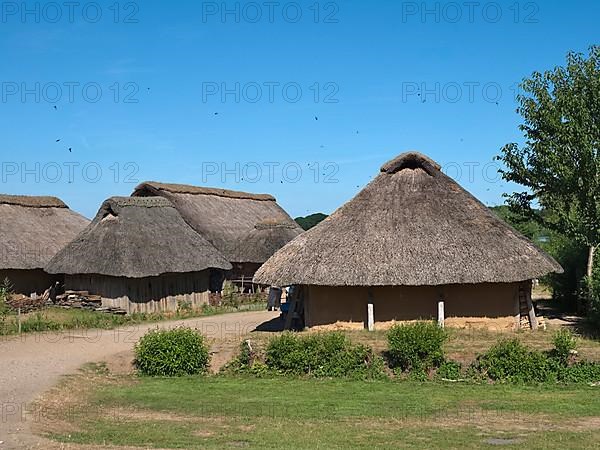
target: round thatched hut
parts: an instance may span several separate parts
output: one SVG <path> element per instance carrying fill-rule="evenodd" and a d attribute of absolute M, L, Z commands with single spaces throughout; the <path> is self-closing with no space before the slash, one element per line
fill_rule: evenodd
<path fill-rule="evenodd" d="M 175 310 L 184 302 L 191 306 L 197 306 L 208 303 L 211 271 L 232 269 L 230 263 L 205 239 L 188 226 L 170 202 L 162 197 L 134 198 L 127 197 L 113 197 L 104 202 L 93 221 L 79 236 L 56 255 L 46 267 L 49 273 L 65 273 L 65 288 L 73 290 L 83 290 L 102 297 L 104 306 L 119 307 L 129 312 L 149 312 Z"/>
<path fill-rule="evenodd" d="M 251 280 L 256 270 L 278 249 L 303 231 L 296 223 L 277 203 L 273 196 L 266 194 L 257 194 L 214 188 L 152 182 L 145 182 L 136 187 L 132 197 L 161 196 L 172 202 L 187 223 L 216 247 L 230 262 L 234 269 L 226 275 L 228 279 L 244 278 Z M 269 231 L 259 230 L 261 222 L 266 227 L 270 223 L 277 224 Z"/>
<path fill-rule="evenodd" d="M 16 293 L 28 295 L 34 293 L 41 294 L 57 281 L 61 281 L 61 277 L 48 275 L 43 269 L 52 257 L 88 225 L 89 220 L 69 209 L 60 199 L 53 197 L 41 197 L 6 195 L 0 195 L 0 281 L 8 279 Z"/>
<path fill-rule="evenodd" d="M 495 215 L 489 209 L 442 172 L 439 165 L 422 154 L 411 152 L 401 155 L 382 166 L 381 172 L 368 186 L 317 226 L 299 236 L 276 253 L 256 272 L 255 281 L 283 286 L 300 284 L 304 297 L 304 318 L 307 326 L 344 322 L 369 322 L 368 310 L 372 310 L 375 322 L 437 318 L 493 318 L 518 324 L 522 310 L 521 303 L 525 301 L 531 311 L 531 279 L 562 270 L 559 264 Z"/>

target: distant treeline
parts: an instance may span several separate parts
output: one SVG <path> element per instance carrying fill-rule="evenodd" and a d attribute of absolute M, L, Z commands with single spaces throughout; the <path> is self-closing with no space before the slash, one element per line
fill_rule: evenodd
<path fill-rule="evenodd" d="M 325 214 L 321 213 L 317 213 L 302 217 L 298 217 L 294 219 L 302 229 L 306 231 L 310 229 L 315 226 L 329 216 Z"/>

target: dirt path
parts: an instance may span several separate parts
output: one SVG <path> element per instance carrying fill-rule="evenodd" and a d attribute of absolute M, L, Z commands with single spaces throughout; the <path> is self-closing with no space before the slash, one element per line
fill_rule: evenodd
<path fill-rule="evenodd" d="M 261 311 L 236 313 L 177 321 L 138 325 L 111 330 L 76 330 L 58 333 L 28 334 L 20 337 L 4 338 L 0 341 L 0 449 L 44 448 L 43 440 L 33 435 L 30 431 L 31 421 L 35 419 L 30 406 L 31 402 L 42 393 L 57 383 L 62 375 L 73 373 L 85 363 L 102 361 L 131 350 L 136 342 L 148 329 L 157 327 L 168 328 L 183 325 L 197 328 L 206 336 L 214 341 L 215 347 L 220 348 L 222 342 L 234 342 L 253 330 L 258 325 L 275 317 L 278 313 Z"/>

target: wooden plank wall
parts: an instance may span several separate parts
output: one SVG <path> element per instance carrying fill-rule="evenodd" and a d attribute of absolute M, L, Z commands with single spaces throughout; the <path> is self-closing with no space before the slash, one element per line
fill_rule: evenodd
<path fill-rule="evenodd" d="M 176 311 L 181 304 L 189 304 L 193 309 L 209 303 L 209 270 L 200 272 L 169 274 L 138 279 L 97 275 L 67 275 L 65 281 L 66 289 L 88 291 L 92 294 L 103 296 L 102 305 L 108 307 L 119 307 L 130 313 L 148 313 L 170 311 Z"/>

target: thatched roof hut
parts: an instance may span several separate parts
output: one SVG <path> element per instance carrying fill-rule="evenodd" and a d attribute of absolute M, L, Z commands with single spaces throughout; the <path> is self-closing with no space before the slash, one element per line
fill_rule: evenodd
<path fill-rule="evenodd" d="M 103 203 L 92 223 L 74 240 L 57 254 L 46 267 L 49 273 L 63 273 L 67 275 L 65 283 L 68 289 L 85 290 L 105 298 L 107 306 L 119 306 L 131 312 L 176 309 L 178 301 L 182 299 L 196 303 L 207 303 L 209 269 L 228 270 L 232 267 L 217 249 L 188 225 L 169 201 L 161 197 L 136 198 L 128 197 L 113 197 Z"/>
<path fill-rule="evenodd" d="M 287 221 L 269 220 L 263 220 L 255 225 L 246 235 L 239 240 L 231 258 L 235 261 L 245 261 L 251 263 L 261 264 L 270 258 L 273 254 L 299 235 L 302 231 L 298 226 Z"/>
<path fill-rule="evenodd" d="M 558 263 L 494 214 L 484 205 L 441 171 L 438 164 L 422 154 L 409 151 L 383 165 L 380 174 L 351 200 L 314 228 L 304 233 L 277 252 L 257 271 L 254 281 L 279 285 L 300 285 L 338 287 L 351 286 L 374 287 L 381 286 L 424 287 L 517 283 L 562 270 Z"/>
<path fill-rule="evenodd" d="M 52 284 L 53 278 L 48 276 L 43 269 L 50 259 L 90 223 L 86 218 L 72 211 L 60 199 L 53 197 L 41 197 L 6 195 L 0 195 L 0 279 L 8 278 L 16 292 L 26 294 L 42 292 Z"/>
<path fill-rule="evenodd" d="M 257 194 L 212 188 L 152 182 L 145 182 L 136 187 L 132 195 L 136 197 L 153 196 L 161 196 L 171 201 L 188 224 L 209 241 L 232 263 L 240 263 L 261 264 L 284 244 L 303 231 L 294 221 L 277 203 L 275 198 L 267 194 Z M 269 228 L 268 222 L 277 224 Z"/>

